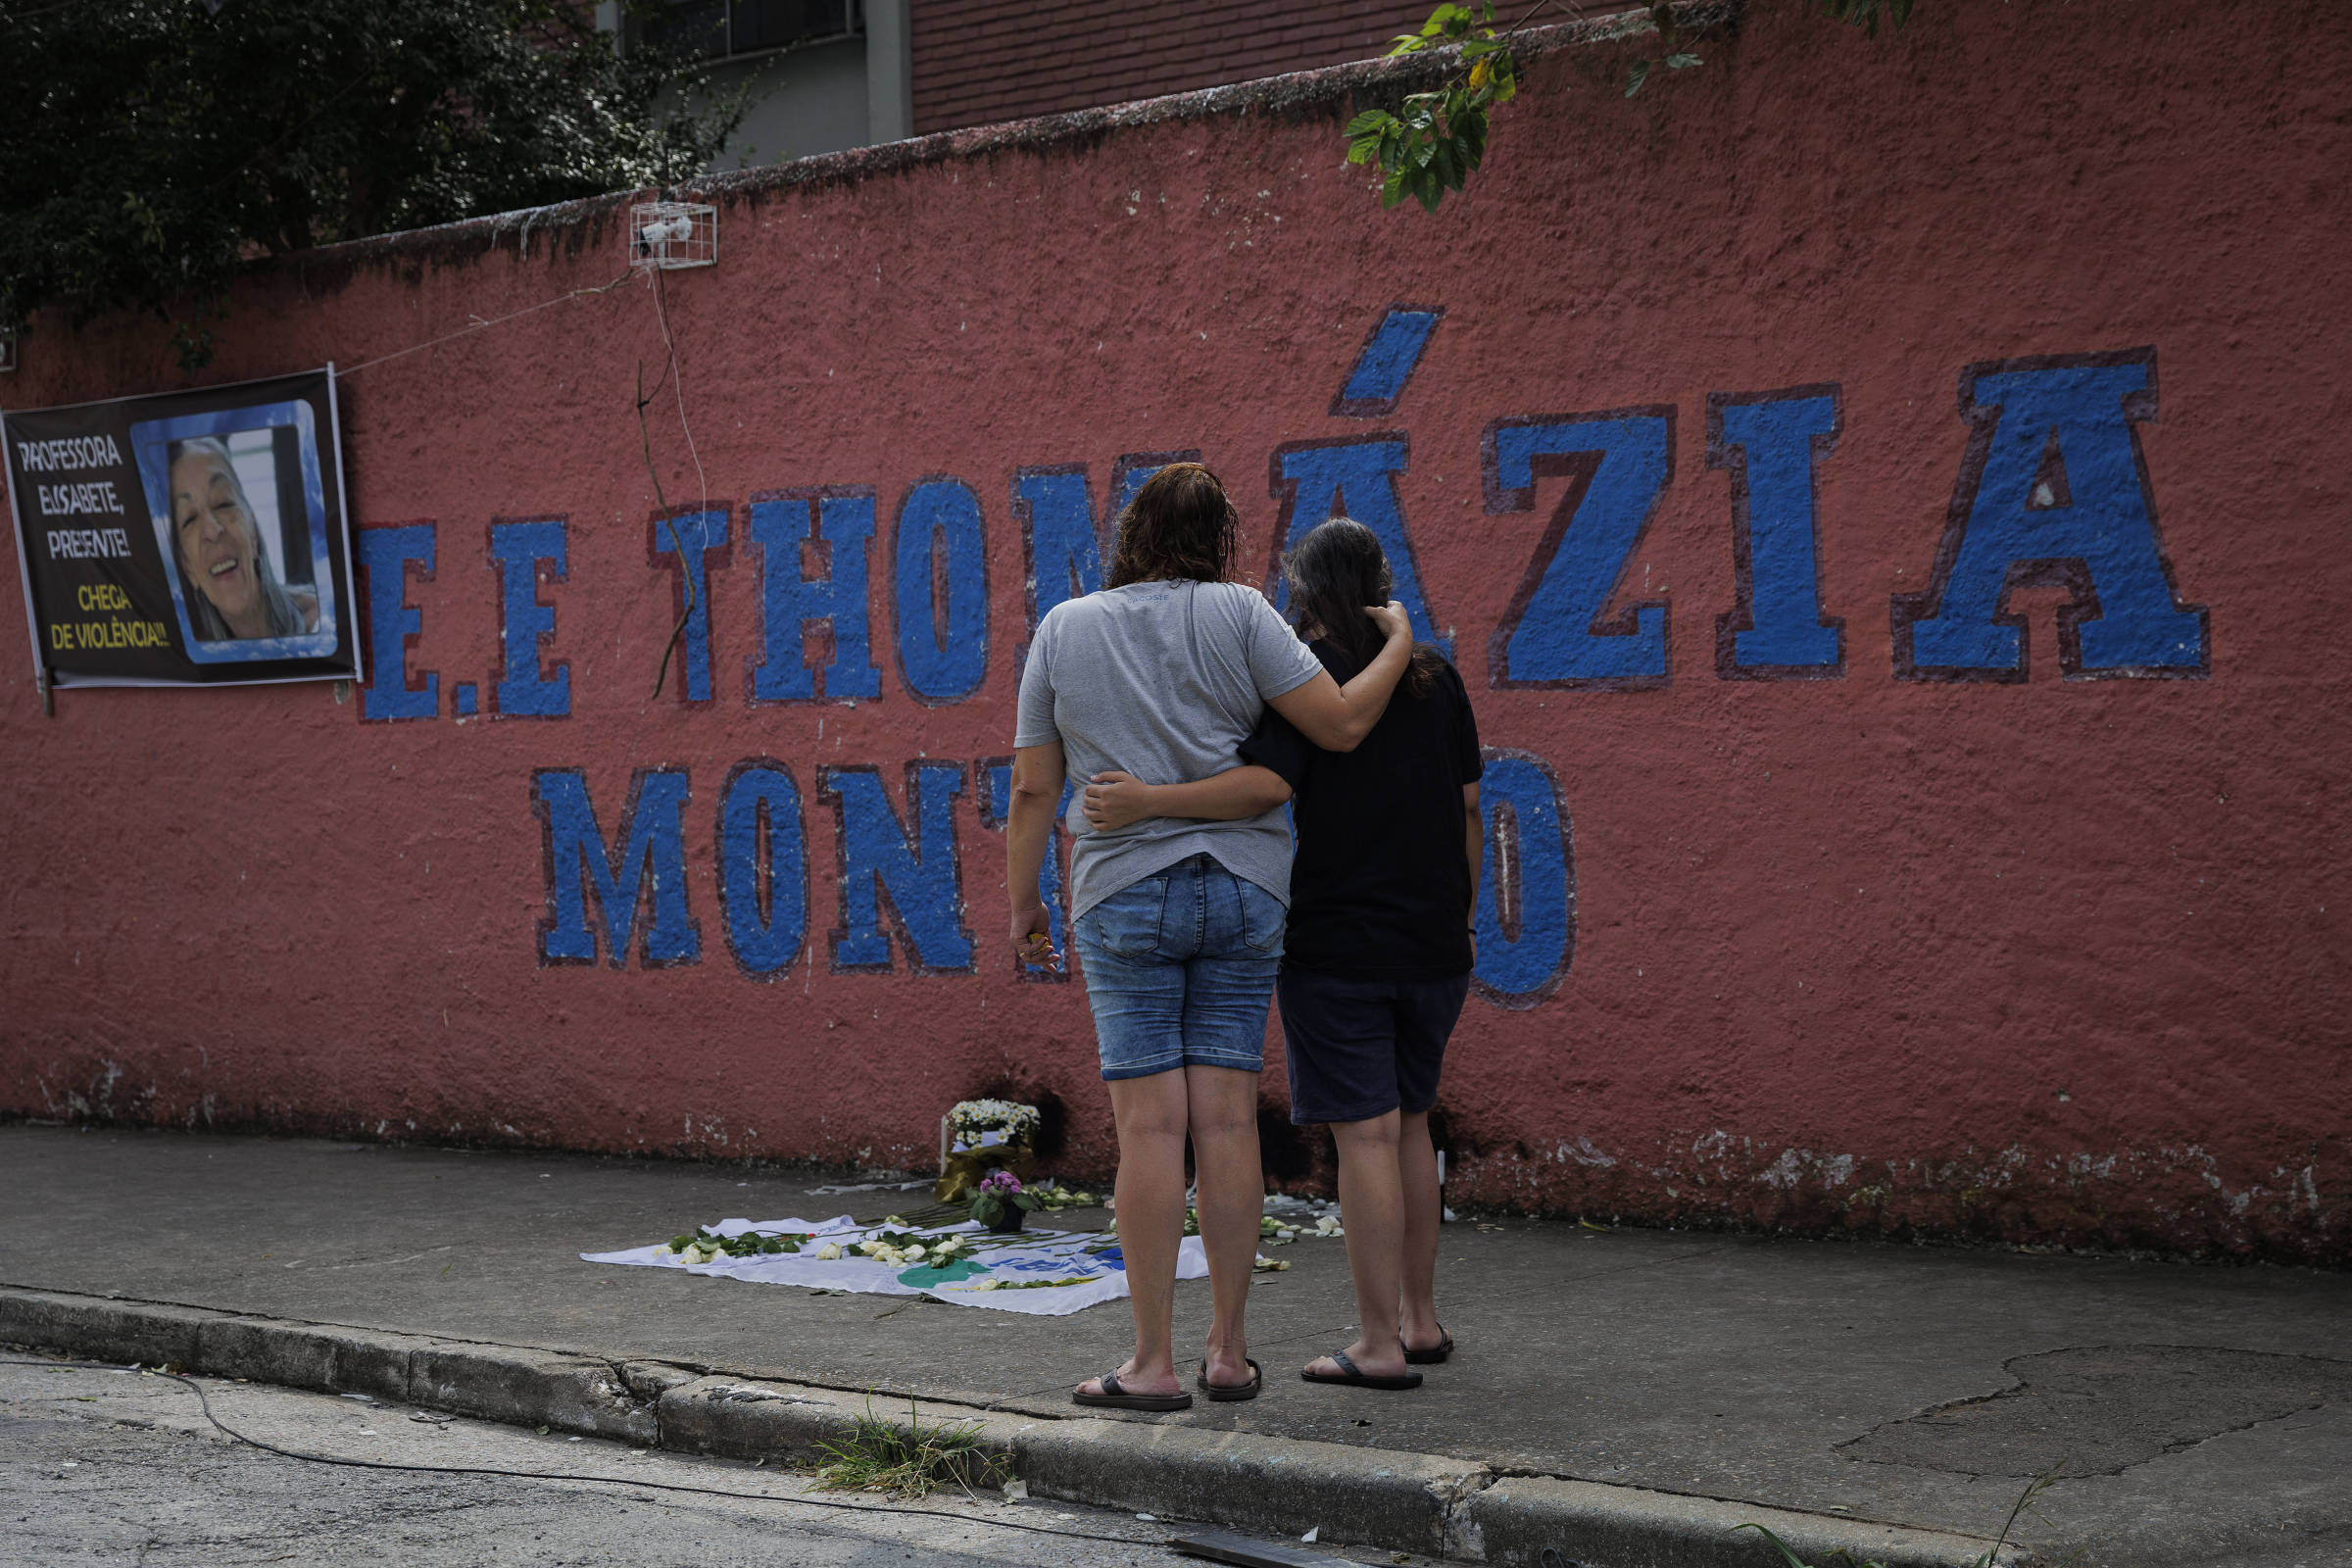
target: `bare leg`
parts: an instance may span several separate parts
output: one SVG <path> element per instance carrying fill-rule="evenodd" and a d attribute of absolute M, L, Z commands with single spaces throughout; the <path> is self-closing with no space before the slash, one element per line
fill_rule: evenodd
<path fill-rule="evenodd" d="M 1427 1111 L 1401 1115 L 1396 1153 L 1402 1200 L 1402 1212 L 1399 1318 L 1404 1345 L 1415 1350 L 1432 1349 L 1443 1341 L 1434 1303 L 1434 1279 L 1443 1204 Z M 1348 1228 L 1351 1238 L 1355 1228 L 1350 1221 Z"/>
<path fill-rule="evenodd" d="M 1136 1334 L 1134 1355 L 1116 1371 L 1123 1389 L 1134 1394 L 1172 1394 L 1182 1390 L 1174 1366 L 1171 1343 L 1174 1279 L 1185 1206 L 1184 1149 L 1188 1118 L 1187 1073 L 1173 1070 L 1146 1077 L 1114 1080 L 1108 1084 L 1120 1149 L 1116 1187 L 1118 1235 L 1129 1282 Z M 1079 1392 L 1101 1393 L 1098 1380 L 1089 1379 Z"/>
<path fill-rule="evenodd" d="M 1203 1363 L 1210 1383 L 1235 1387 L 1250 1382 L 1244 1319 L 1263 1212 L 1264 1192 L 1256 1119 L 1258 1075 L 1237 1069 L 1193 1065 L 1184 1070 L 1190 1085 L 1190 1121 L 1196 1167 L 1200 1228 L 1210 1271 L 1213 1316 Z"/>
<path fill-rule="evenodd" d="M 1399 1112 L 1392 1110 L 1379 1117 L 1332 1126 L 1339 1155 L 1341 1200 L 1347 1246 L 1359 1310 L 1359 1336 L 1345 1351 L 1361 1372 L 1381 1376 L 1396 1376 L 1408 1370 L 1399 1339 L 1398 1306 L 1404 1219 L 1399 1166 Z M 1339 1375 L 1339 1368 L 1326 1357 L 1311 1364 L 1312 1371 Z"/>

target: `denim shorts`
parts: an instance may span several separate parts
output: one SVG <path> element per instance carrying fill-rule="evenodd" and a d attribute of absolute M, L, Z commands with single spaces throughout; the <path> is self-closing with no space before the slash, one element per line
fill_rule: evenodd
<path fill-rule="evenodd" d="M 1259 1072 L 1269 1004 L 1281 957 L 1286 907 L 1274 895 L 1230 872 L 1212 857 L 1202 853 L 1138 881 L 1094 905 L 1075 921 L 1074 942 L 1081 958 L 1105 1080 L 1145 1077 L 1193 1064 Z"/>

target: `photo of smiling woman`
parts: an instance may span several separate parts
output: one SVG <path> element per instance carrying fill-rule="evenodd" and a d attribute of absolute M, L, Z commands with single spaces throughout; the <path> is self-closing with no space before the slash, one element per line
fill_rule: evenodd
<path fill-rule="evenodd" d="M 207 435 L 172 442 L 169 450 L 168 500 L 172 556 L 185 589 L 186 609 L 198 642 L 301 636 L 318 630 L 319 612 L 316 591 L 283 584 L 272 563 L 262 525 L 225 442 Z"/>

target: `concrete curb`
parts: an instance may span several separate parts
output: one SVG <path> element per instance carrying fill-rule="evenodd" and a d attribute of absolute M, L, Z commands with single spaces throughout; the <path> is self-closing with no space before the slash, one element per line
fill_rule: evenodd
<path fill-rule="evenodd" d="M 967 1403 L 877 1396 L 823 1387 L 712 1375 L 668 1362 L 633 1361 L 0 1286 L 0 1343 L 333 1393 L 359 1393 L 506 1422 L 710 1455 L 806 1461 L 854 1433 L 860 1418 L 978 1425 L 985 1453 L 1009 1463 L 1034 1495 L 1296 1537 L 1314 1526 L 1324 1544 L 1364 1545 L 1522 1568 L 1769 1568 L 1784 1560 L 1743 1522 L 1766 1525 L 1802 1556 L 1908 1568 L 1972 1568 L 1989 1544 L 1976 1538 L 1549 1477 L 1500 1476 L 1482 1464 L 1431 1455 L 1132 1421 L 1008 1413 Z M 2010 1551 L 2000 1561 L 2023 1568 L 2025 1553 Z"/>

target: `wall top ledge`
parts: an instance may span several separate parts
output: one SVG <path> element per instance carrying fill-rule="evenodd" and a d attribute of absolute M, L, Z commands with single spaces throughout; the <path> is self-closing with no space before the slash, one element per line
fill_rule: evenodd
<path fill-rule="evenodd" d="M 855 183 L 951 162 L 969 162 L 1005 151 L 1043 152 L 1074 145 L 1092 145 L 1119 131 L 1253 114 L 1280 115 L 1295 121 L 1338 114 L 1365 88 L 1414 88 L 1444 72 L 1448 51 L 1412 58 L 1360 61 L 1125 103 L 957 129 L 697 178 L 657 194 L 675 199 L 755 203 L 789 189 Z M 257 275 L 281 268 L 344 272 L 368 265 L 465 262 L 506 246 L 528 255 L 533 237 L 565 237 L 573 251 L 600 236 L 607 222 L 620 222 L 627 205 L 655 194 L 639 188 L 343 242 L 258 266 Z M 1645 7 L 1525 30 L 1514 45 L 1523 58 L 1610 43 L 1652 30 Z M 1699 33 L 1738 25 L 1747 0 L 1678 0 L 1675 10 L 1682 28 Z"/>

